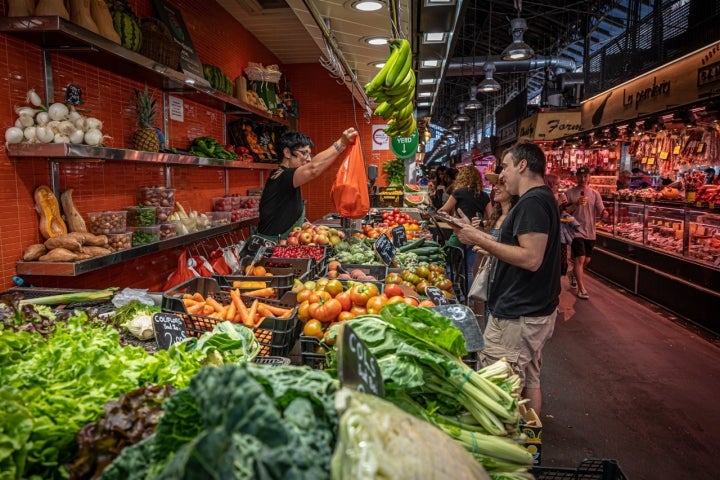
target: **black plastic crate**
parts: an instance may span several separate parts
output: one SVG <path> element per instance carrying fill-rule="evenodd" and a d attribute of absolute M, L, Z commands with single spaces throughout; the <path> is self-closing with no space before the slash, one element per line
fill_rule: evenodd
<path fill-rule="evenodd" d="M 535 476 L 536 480 L 628 480 L 616 460 L 609 459 L 585 458 L 577 468 L 559 467 L 552 467 L 536 466 L 529 471 Z"/>
<path fill-rule="evenodd" d="M 301 352 L 300 350 L 302 364 L 309 366 L 314 369 L 322 369 L 326 368 L 326 362 L 325 364 L 326 357 L 325 353 L 317 353 L 315 348 L 322 347 L 321 343 L 319 339 L 315 337 L 302 335 L 298 338 L 300 339 Z"/>
<path fill-rule="evenodd" d="M 312 259 L 306 258 L 290 258 L 268 257 L 262 257 L 256 264 L 264 267 L 275 275 L 276 269 L 289 269 L 294 277 L 304 281 L 310 274 L 312 266 Z M 252 257 L 243 257 L 240 262 L 241 272 L 252 261 Z M 292 285 L 293 281 L 291 278 L 288 284 Z M 261 279 L 263 277 L 256 277 Z"/>
<path fill-rule="evenodd" d="M 360 270 L 366 275 L 374 276 L 376 280 L 383 283 L 388 272 L 388 267 L 384 265 L 373 265 L 351 264 L 341 264 L 340 269 L 341 268 L 342 272 L 349 274 L 356 270 Z M 363 279 L 358 281 L 364 281 Z"/>
<path fill-rule="evenodd" d="M 199 293 L 205 297 L 211 296 L 221 304 L 226 305 L 231 301 L 229 290 L 225 288 L 221 288 L 215 279 L 206 277 L 197 277 L 181 284 L 163 294 L 162 310 L 180 315 L 184 320 L 189 335 L 198 336 L 205 332 L 210 331 L 219 323 L 224 321 L 216 318 L 188 313 L 182 300 L 183 294 Z M 262 299 L 262 302 L 293 310 L 289 318 L 267 317 L 259 324 L 253 327 L 245 326 L 253 331 L 261 346 L 260 356 L 275 356 L 284 357 L 288 355 L 295 342 L 295 326 L 297 322 L 297 305 L 285 303 L 280 300 L 268 299 Z M 249 308 L 255 298 L 246 296 L 240 296 L 244 303 Z"/>

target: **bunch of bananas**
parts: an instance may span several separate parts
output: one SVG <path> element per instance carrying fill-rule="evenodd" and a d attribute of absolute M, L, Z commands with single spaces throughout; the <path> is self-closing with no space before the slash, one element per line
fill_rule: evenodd
<path fill-rule="evenodd" d="M 389 121 L 385 133 L 390 137 L 411 136 L 417 127 L 413 109 L 413 101 L 415 94 L 416 79 L 412 66 L 412 53 L 410 43 L 405 39 L 398 39 L 390 42 L 391 52 L 384 66 L 371 81 L 365 87 L 366 94 L 374 98 L 379 104 L 373 113 Z"/>

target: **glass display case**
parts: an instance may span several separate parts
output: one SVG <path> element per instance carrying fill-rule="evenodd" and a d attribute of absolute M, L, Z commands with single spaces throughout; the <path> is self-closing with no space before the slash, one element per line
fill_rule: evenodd
<path fill-rule="evenodd" d="M 616 192 L 617 188 L 616 183 L 617 179 L 615 175 L 610 176 L 590 175 L 588 186 L 599 192 L 603 197 L 607 197 L 612 196 Z"/>
<path fill-rule="evenodd" d="M 597 220 L 596 226 L 598 234 L 611 236 L 616 239 L 641 245 L 647 248 L 692 261 L 720 270 L 720 210 L 697 208 L 691 205 L 664 204 L 660 202 L 637 202 L 617 200 L 604 200 L 605 207 L 610 214 L 608 221 Z"/>

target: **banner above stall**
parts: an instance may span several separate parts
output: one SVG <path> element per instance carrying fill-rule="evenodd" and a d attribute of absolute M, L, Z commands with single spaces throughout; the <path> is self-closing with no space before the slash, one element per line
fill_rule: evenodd
<path fill-rule="evenodd" d="M 550 141 L 557 140 L 570 135 L 573 135 L 581 131 L 581 111 L 552 111 L 550 112 L 540 112 L 529 117 L 523 120 L 520 124 L 518 135 L 518 141 Z"/>
<path fill-rule="evenodd" d="M 671 108 L 691 104 L 720 94 L 720 42 L 717 42 L 637 78 L 587 100 L 581 104 L 583 130 L 589 130 L 665 111 Z"/>

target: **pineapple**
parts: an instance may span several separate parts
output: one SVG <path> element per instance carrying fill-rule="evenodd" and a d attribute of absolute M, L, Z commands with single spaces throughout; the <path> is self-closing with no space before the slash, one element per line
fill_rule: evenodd
<path fill-rule="evenodd" d="M 150 94 L 146 83 L 144 90 L 135 90 L 137 119 L 138 125 L 140 129 L 134 132 L 132 138 L 132 145 L 135 150 L 154 152 L 158 152 L 160 148 L 159 138 L 154 125 L 154 119 L 156 111 L 156 102 L 154 98 L 154 92 Z"/>

